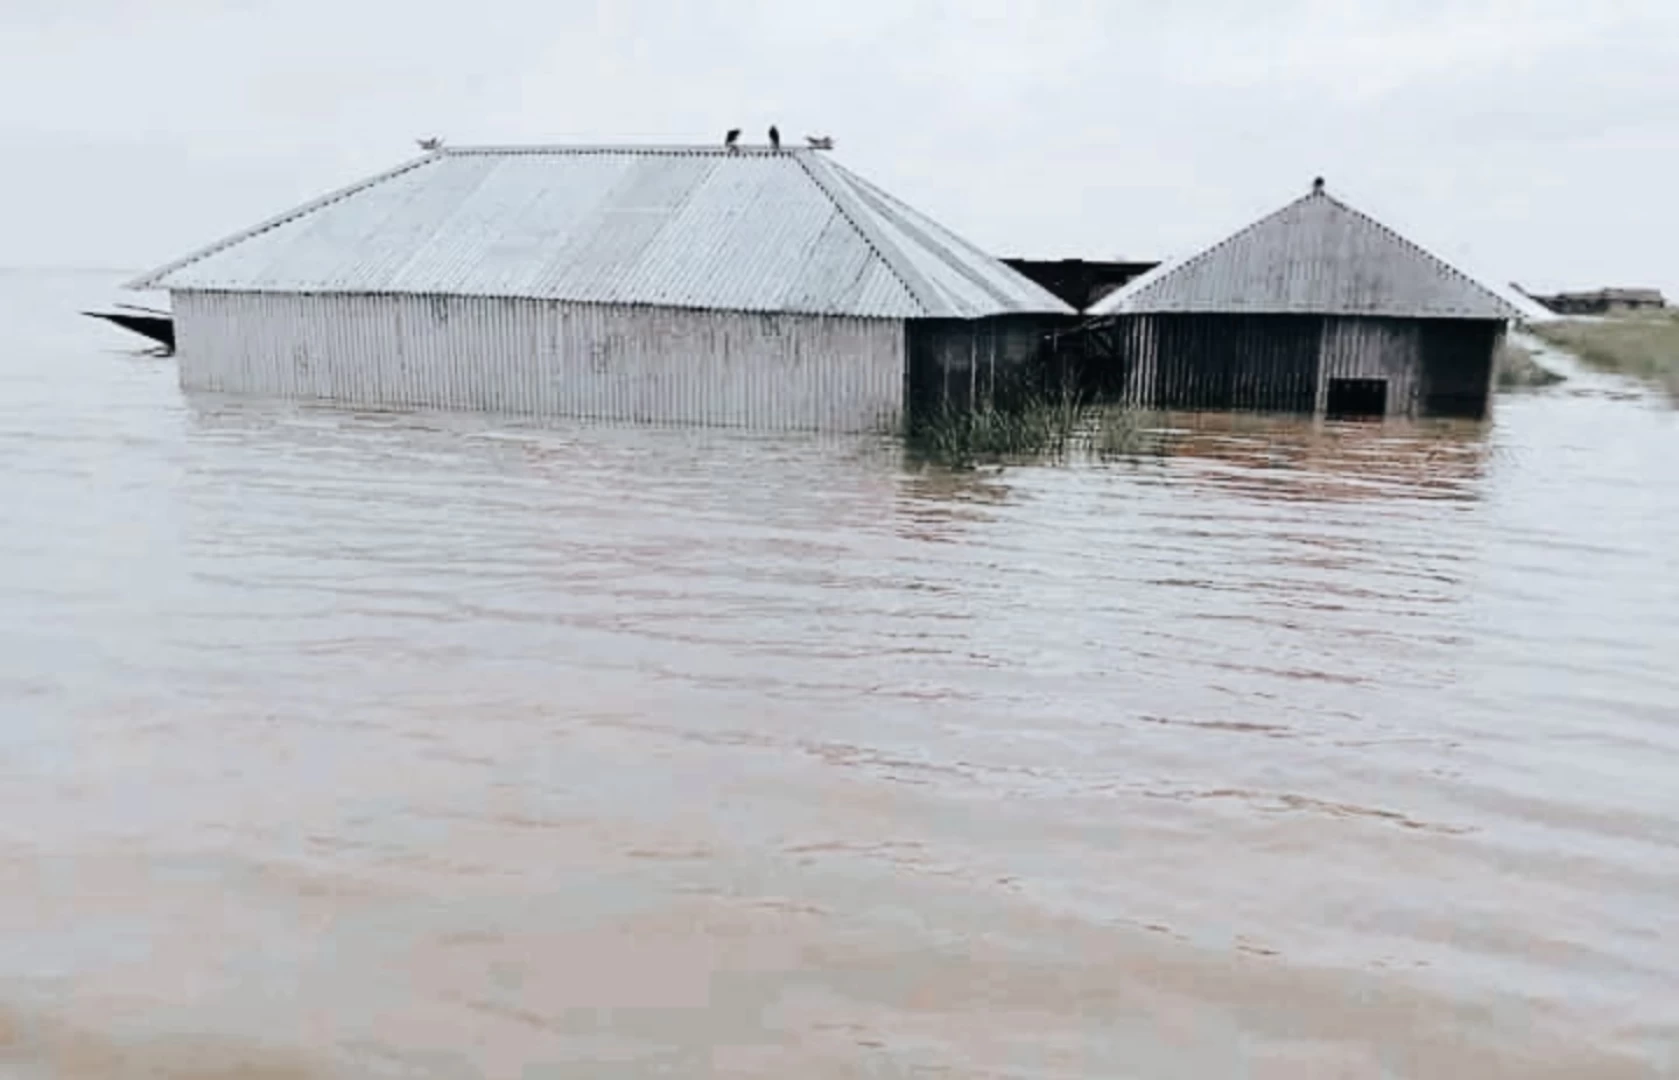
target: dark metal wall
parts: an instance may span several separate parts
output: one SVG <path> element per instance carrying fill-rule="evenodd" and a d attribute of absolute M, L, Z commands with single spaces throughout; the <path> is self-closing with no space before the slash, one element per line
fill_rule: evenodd
<path fill-rule="evenodd" d="M 1389 415 L 1482 417 L 1488 410 L 1493 354 L 1504 326 L 1501 322 L 1454 319 L 1410 320 L 1304 315 L 1158 314 L 1122 317 L 1088 325 L 1057 338 L 1051 359 L 1086 396 L 1148 407 L 1190 410 L 1226 410 L 1322 414 L 1328 378 L 1374 378 L 1386 380 Z"/>
<path fill-rule="evenodd" d="M 1152 394 L 1158 408 L 1310 413 L 1314 408 L 1323 320 L 1314 316 L 1155 315 L 1158 339 Z"/>
<path fill-rule="evenodd" d="M 1074 321 L 1072 317 L 1048 315 L 1023 315 L 974 320 L 912 320 L 906 323 L 906 406 L 911 415 L 941 408 L 970 408 L 988 403 L 1006 404 L 1024 394 L 1043 392 L 1049 372 L 1044 364 L 1046 336 Z"/>
<path fill-rule="evenodd" d="M 1320 357 L 1320 373 L 1316 412 L 1328 415 L 1331 388 L 1339 380 L 1381 380 L 1385 385 L 1385 416 L 1416 416 L 1420 408 L 1420 366 L 1421 324 L 1414 320 L 1331 316 L 1325 318 Z"/>
<path fill-rule="evenodd" d="M 1480 419 L 1488 414 L 1492 385 L 1494 356 L 1504 330 L 1504 323 L 1493 321 L 1440 319 L 1421 322 L 1420 350 L 1422 415 Z"/>

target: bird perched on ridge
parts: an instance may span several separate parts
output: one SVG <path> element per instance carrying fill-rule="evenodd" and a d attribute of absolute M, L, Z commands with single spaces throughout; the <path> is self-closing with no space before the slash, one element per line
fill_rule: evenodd
<path fill-rule="evenodd" d="M 435 151 L 441 148 L 443 141 L 440 137 L 426 137 L 416 140 L 419 147 L 426 152 Z"/>
<path fill-rule="evenodd" d="M 805 138 L 811 149 L 824 150 L 833 150 L 833 138 L 826 136 L 815 136 L 807 135 Z"/>
<path fill-rule="evenodd" d="M 730 151 L 734 151 L 737 147 L 736 145 L 742 129 L 736 128 L 728 130 L 725 136 L 724 144 Z"/>
<path fill-rule="evenodd" d="M 771 125 L 767 132 L 772 150 L 778 151 L 781 145 L 780 136 L 778 129 L 775 125 Z"/>

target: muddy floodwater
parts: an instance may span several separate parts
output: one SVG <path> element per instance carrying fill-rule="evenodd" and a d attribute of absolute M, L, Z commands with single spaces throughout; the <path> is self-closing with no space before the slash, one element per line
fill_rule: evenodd
<path fill-rule="evenodd" d="M 1115 1077 L 1659 1077 L 1679 1074 L 1679 411 L 1627 381 L 1584 373 L 1542 393 L 1500 397 L 1491 426 L 1427 428 L 1179 418 L 1156 452 L 1129 460 L 956 473 L 915 465 L 893 443 L 368 412 L 183 397 L 171 361 L 135 355 L 128 335 L 75 313 L 111 298 L 116 275 L 8 273 L 0 279 L 0 1069 L 6 1078 Z"/>

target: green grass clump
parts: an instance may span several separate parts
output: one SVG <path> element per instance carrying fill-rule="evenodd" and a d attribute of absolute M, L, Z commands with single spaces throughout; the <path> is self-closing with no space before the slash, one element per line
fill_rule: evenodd
<path fill-rule="evenodd" d="M 1679 396 L 1679 312 L 1662 311 L 1612 316 L 1599 319 L 1571 319 L 1532 324 L 1528 329 L 1546 342 L 1569 352 L 1595 368 L 1652 381 Z"/>
<path fill-rule="evenodd" d="M 974 408 L 943 406 L 924 413 L 911 421 L 907 441 L 913 450 L 932 461 L 956 467 L 970 467 L 981 462 L 1060 458 L 1082 451 L 1108 456 L 1136 453 L 1147 445 L 1147 431 L 1134 411 L 1120 406 L 1089 403 L 1074 394 L 1050 395 L 1026 395 L 1011 403 L 985 402 Z"/>

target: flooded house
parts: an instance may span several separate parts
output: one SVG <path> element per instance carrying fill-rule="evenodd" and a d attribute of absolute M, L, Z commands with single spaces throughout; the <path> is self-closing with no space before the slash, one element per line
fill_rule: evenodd
<path fill-rule="evenodd" d="M 1140 406 L 1189 410 L 1248 410 L 1346 417 L 1421 416 L 1484 417 L 1490 405 L 1495 352 L 1510 320 L 1524 317 L 1518 305 L 1328 193 L 1319 179 L 1307 195 L 1191 256 L 1162 264 L 1111 291 L 1090 308 L 1080 378 L 1105 394 Z"/>
<path fill-rule="evenodd" d="M 839 431 L 895 429 L 910 409 L 976 401 L 1033 362 L 1046 328 L 1068 322 L 1074 310 L 1044 288 L 816 150 L 751 147 L 445 147 L 275 217 L 148 273 L 128 286 L 171 293 L 181 383 L 187 389 L 333 401 L 374 407 L 440 407 L 647 422 Z"/>

